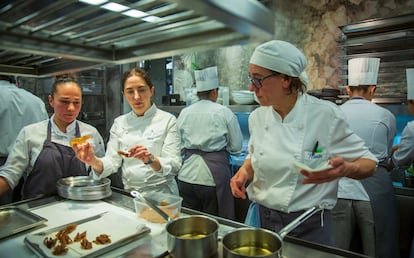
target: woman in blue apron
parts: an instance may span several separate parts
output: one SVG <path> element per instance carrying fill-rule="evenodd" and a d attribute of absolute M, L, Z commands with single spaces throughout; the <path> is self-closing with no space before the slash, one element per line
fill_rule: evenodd
<path fill-rule="evenodd" d="M 10 189 L 14 189 L 15 192 L 20 191 L 23 199 L 56 194 L 56 181 L 63 177 L 84 175 L 88 175 L 87 168 L 82 162 L 77 159 L 74 152 L 70 146 L 69 141 L 74 138 L 83 135 L 90 135 L 93 137 L 89 140 L 93 145 L 97 155 L 102 156 L 104 153 L 104 146 L 102 137 L 94 127 L 85 123 L 76 120 L 81 108 L 82 100 L 82 92 L 80 87 L 73 77 L 65 76 L 56 80 L 53 85 L 51 95 L 48 96 L 49 103 L 54 110 L 54 114 L 49 119 L 24 127 L 20 132 L 4 166 L 0 168 L 0 195 Z"/>

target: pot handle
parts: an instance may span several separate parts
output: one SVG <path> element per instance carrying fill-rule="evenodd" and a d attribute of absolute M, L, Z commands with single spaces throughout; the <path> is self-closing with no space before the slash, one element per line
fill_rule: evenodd
<path fill-rule="evenodd" d="M 282 239 L 291 231 L 313 215 L 317 212 L 322 210 L 322 208 L 316 207 L 311 207 L 298 217 L 290 223 L 281 229 L 278 234 L 279 234 Z"/>

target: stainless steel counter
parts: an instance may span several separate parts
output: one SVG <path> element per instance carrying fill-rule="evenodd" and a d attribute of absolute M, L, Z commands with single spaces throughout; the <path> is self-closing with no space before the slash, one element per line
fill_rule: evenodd
<path fill-rule="evenodd" d="M 354 257 L 359 258 L 367 257 L 358 254 L 301 240 L 287 236 L 284 240 L 283 252 L 283 256 L 287 258 L 293 257 L 310 258 Z M 33 234 L 33 232 L 39 231 L 39 227 L 35 228 L 7 238 L 0 241 L 0 252 L 2 257 L 16 257 L 16 249 L 23 255 L 18 257 L 36 257 L 25 245 L 22 240 L 26 234 Z M 126 211 L 134 212 L 134 205 L 132 197 L 121 189 L 113 188 L 113 192 L 112 196 L 103 200 L 108 205 L 110 205 L 117 209 L 121 208 Z M 56 196 L 38 199 L 33 199 L 16 203 L 14 205 L 24 209 L 31 210 L 49 206 L 64 202 L 65 200 Z M 124 246 L 122 251 L 118 250 L 112 255 L 106 257 L 125 257 L 125 254 L 133 250 L 141 242 L 154 244 L 154 240 L 151 235 L 146 235 L 141 239 L 137 240 L 135 244 L 133 243 L 127 246 L 128 250 Z M 245 225 L 237 222 L 208 215 L 218 220 L 220 224 L 219 234 L 219 238 L 223 236 L 226 232 L 238 227 L 244 227 Z M 168 253 L 166 249 L 166 243 L 159 245 L 159 243 L 155 249 L 153 245 L 151 249 L 153 257 L 168 257 Z M 58 223 L 60 219 L 52 213 L 47 215 L 47 219 Z M 199 212 L 184 208 L 183 207 L 182 212 L 187 215 L 196 214 L 200 214 Z M 166 241 L 166 238 L 161 236 L 155 241 Z M 163 248 L 166 250 L 159 250 Z M 140 257 L 139 255 L 134 257 Z M 70 219 L 70 217 L 65 219 Z M 148 224 L 147 226 L 151 228 Z"/>

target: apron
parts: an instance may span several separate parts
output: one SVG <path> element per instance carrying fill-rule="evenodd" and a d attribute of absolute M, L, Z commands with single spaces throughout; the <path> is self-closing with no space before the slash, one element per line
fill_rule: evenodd
<path fill-rule="evenodd" d="M 78 159 L 77 158 L 74 151 L 71 147 L 52 142 L 51 139 L 51 123 L 49 119 L 47 134 L 47 138 L 44 143 L 41 151 L 31 171 L 25 181 L 22 190 L 22 198 L 25 199 L 43 196 L 49 196 L 57 193 L 56 182 L 62 178 L 72 176 L 87 176 L 88 174 L 85 164 Z M 80 137 L 80 132 L 78 123 L 76 121 L 76 137 Z"/>
<path fill-rule="evenodd" d="M 370 198 L 370 203 L 372 208 L 375 226 L 375 231 L 376 243 L 375 247 L 376 257 L 383 258 L 391 257 L 396 258 L 400 257 L 399 250 L 398 229 L 399 229 L 397 205 L 394 194 L 394 189 L 389 175 L 387 171 L 386 167 L 379 165 L 373 176 L 360 180 Z"/>
<path fill-rule="evenodd" d="M 200 150 L 192 149 L 185 149 L 183 161 L 189 158 L 192 154 L 196 154 L 202 157 L 204 161 L 209 168 L 216 185 L 216 192 L 218 204 L 218 216 L 230 219 L 235 219 L 235 212 L 234 201 L 233 197 L 231 193 L 230 185 L 231 173 L 227 151 L 223 150 L 215 152 L 205 152 Z"/>

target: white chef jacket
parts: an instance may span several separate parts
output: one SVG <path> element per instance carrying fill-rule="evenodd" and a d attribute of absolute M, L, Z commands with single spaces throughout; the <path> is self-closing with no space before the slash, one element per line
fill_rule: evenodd
<path fill-rule="evenodd" d="M 22 129 L 18 135 L 6 162 L 0 169 L 0 175 L 6 179 L 10 187 L 14 188 L 25 171 L 29 172 L 31 171 L 47 137 L 47 130 L 49 119 L 37 123 L 26 126 Z M 81 135 L 92 135 L 92 138 L 88 140 L 94 148 L 96 155 L 100 157 L 104 155 L 105 151 L 105 148 L 102 136 L 99 133 L 96 128 L 83 122 L 75 120 L 66 128 L 67 132 L 65 133 L 61 131 L 53 121 L 54 115 L 50 118 L 51 124 L 51 141 L 57 143 L 67 146 L 70 146 L 68 142 L 76 136 L 75 125 L 75 121 L 78 122 Z"/>
<path fill-rule="evenodd" d="M 392 159 L 393 163 L 396 167 L 405 168 L 409 167 L 414 160 L 414 121 L 412 121 L 407 123 L 407 124 L 403 130 L 401 135 L 401 139 L 399 144 L 399 148 L 393 153 Z"/>
<path fill-rule="evenodd" d="M 0 138 L 0 157 L 5 157 L 9 154 L 19 132 L 26 125 L 42 121 L 49 118 L 45 108 L 45 104 L 41 99 L 29 92 L 16 86 L 8 81 L 0 80 L 0 131 L 2 135 Z"/>
<path fill-rule="evenodd" d="M 396 132 L 396 120 L 394 115 L 388 110 L 361 97 L 357 97 L 349 100 L 340 107 L 344 114 L 352 130 L 363 139 L 366 145 L 379 161 L 385 161 L 391 152 L 393 142 Z M 359 180 L 348 178 L 341 178 L 339 182 L 338 197 L 339 198 L 356 200 L 369 201 L 370 199 L 365 189 Z"/>
<path fill-rule="evenodd" d="M 303 176 L 295 170 L 293 164 L 295 160 L 305 164 L 312 168 L 327 161 L 331 157 L 339 156 L 350 162 L 359 158 L 367 158 L 378 162 L 374 155 L 370 153 L 362 140 L 349 129 L 343 114 L 337 106 L 329 101 L 321 100 L 307 94 L 300 94 L 293 108 L 283 121 L 279 114 L 270 106 L 258 108 L 252 112 L 249 118 L 249 128 L 250 134 L 248 159 L 250 157 L 254 171 L 254 177 L 247 189 L 249 199 L 269 208 L 285 212 L 291 212 L 300 211 L 315 206 L 320 206 L 331 210 L 336 204 L 338 184 L 338 180 L 320 184 L 302 184 Z M 321 153 L 311 154 L 317 140 Z"/>
<path fill-rule="evenodd" d="M 93 174 L 97 178 L 106 177 L 113 173 L 117 172 L 118 168 L 122 167 L 122 179 L 125 189 L 130 190 L 134 189 L 139 190 L 149 186 L 154 187 L 167 184 L 171 193 L 178 194 L 178 190 L 174 176 L 176 176 L 181 166 L 180 145 L 180 140 L 177 133 L 176 124 L 176 118 L 171 114 L 159 109 L 153 104 L 142 116 L 138 116 L 132 111 L 116 118 L 110 130 L 110 135 L 105 156 L 102 160 L 104 169 L 100 175 Z M 137 144 L 145 146 L 151 153 L 157 157 L 161 164 L 161 171 L 155 171 L 149 166 L 134 158 L 127 158 L 118 154 L 118 150 L 126 151 Z"/>
<path fill-rule="evenodd" d="M 207 152 L 213 152 L 225 149 L 230 153 L 234 154 L 241 153 L 243 137 L 236 115 L 227 107 L 214 102 L 210 100 L 201 100 L 182 110 L 177 120 L 177 125 L 181 141 L 182 148 L 189 149 L 195 149 Z M 190 183 L 211 186 L 216 185 L 208 167 L 199 155 L 193 154 L 189 159 L 185 161 L 178 177 L 181 181 Z"/>

